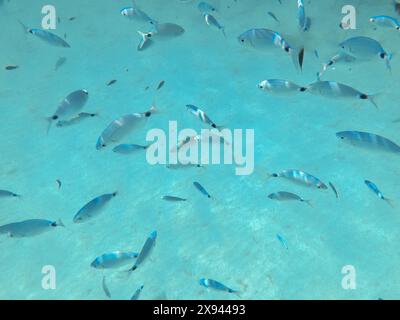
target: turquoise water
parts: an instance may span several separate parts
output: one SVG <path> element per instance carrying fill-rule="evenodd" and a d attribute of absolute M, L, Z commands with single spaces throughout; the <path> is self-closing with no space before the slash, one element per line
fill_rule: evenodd
<path fill-rule="evenodd" d="M 240 298 L 248 299 L 399 299 L 399 196 L 400 192 L 398 154 L 357 148 L 341 142 L 334 134 L 339 131 L 352 130 L 372 132 L 398 142 L 399 87 L 398 31 L 376 27 L 368 21 L 370 16 L 384 14 L 396 17 L 392 1 L 375 0 L 351 1 L 357 10 L 357 30 L 339 29 L 342 8 L 348 1 L 305 1 L 306 11 L 312 22 L 310 31 L 303 33 L 297 28 L 297 1 L 225 0 L 208 1 L 219 10 L 214 15 L 225 28 L 226 34 L 206 25 L 197 7 L 198 1 L 160 0 L 137 1 L 141 9 L 158 21 L 177 23 L 185 29 L 185 34 L 167 41 L 156 41 L 146 50 L 138 51 L 139 36 L 136 31 L 149 31 L 149 24 L 132 21 L 120 15 L 120 8 L 131 5 L 129 0 L 64 0 L 40 1 L 4 0 L 0 8 L 0 66 L 0 107 L 2 118 L 0 129 L 0 188 L 22 194 L 22 198 L 0 198 L 0 225 L 31 219 L 62 220 L 66 225 L 34 237 L 18 238 L 0 235 L 0 299 L 107 299 L 101 285 L 104 275 L 113 299 L 129 299 L 139 286 L 145 284 L 140 299 L 238 299 L 236 295 L 204 288 L 198 284 L 201 277 L 214 279 L 241 291 Z M 109 148 L 96 151 L 96 141 L 102 131 L 111 121 L 129 113 L 147 111 L 154 102 L 158 111 L 122 142 L 145 144 L 146 132 L 153 128 L 168 129 L 168 120 L 176 120 L 179 128 L 199 129 L 208 127 L 186 111 L 186 104 L 198 105 L 217 123 L 229 128 L 254 129 L 255 171 L 249 176 L 237 176 L 232 165 L 210 165 L 199 168 L 168 169 L 163 165 L 149 166 L 144 152 L 127 155 L 116 154 Z M 303 85 L 314 82 L 322 64 L 335 54 L 341 41 L 359 34 L 377 39 L 387 51 L 393 53 L 391 74 L 382 61 L 339 63 L 324 74 L 323 79 L 346 83 L 364 92 L 377 94 L 378 110 L 367 101 L 330 99 L 305 93 L 281 97 L 260 91 L 256 86 L 261 80 L 274 78 L 287 79 Z M 237 36 L 254 27 L 270 28 L 283 34 L 293 47 L 306 47 L 303 73 L 295 69 L 290 58 L 280 49 L 272 49 L 267 53 L 249 50 L 238 43 Z M 157 244 L 146 262 L 128 277 L 120 270 L 96 270 L 89 265 L 98 255 L 115 250 L 139 252 L 152 230 L 158 231 Z M 71 92 L 83 88 L 89 91 L 89 99 L 83 111 L 100 114 L 67 128 L 52 127 L 47 135 L 47 118 L 54 113 L 60 101 Z M 60 20 L 54 33 L 66 39 L 72 48 L 53 47 L 31 34 L 25 34 L 17 20 L 30 27 L 40 27 L 42 6 L 54 5 Z M 339 199 L 331 191 L 301 186 L 284 179 L 268 179 L 268 174 L 290 168 L 301 169 L 335 185 Z M 94 197 L 115 191 L 119 192 L 99 216 L 81 225 L 71 221 L 79 209 Z M 280 190 L 293 192 L 312 201 L 312 208 L 305 203 L 272 201 L 266 195 Z M 356 290 L 343 290 L 341 269 L 350 264 L 356 269 Z M 42 267 L 52 265 L 56 271 L 56 290 L 43 290 Z M 393 208 L 365 187 L 364 179 L 374 181 L 386 196 L 393 200 Z M 208 199 L 192 186 L 198 180 L 214 198 Z M 167 202 L 161 199 L 165 194 L 188 198 L 187 202 Z M 68 60 L 55 72 L 54 66 L 61 56 Z M 276 238 L 277 233 L 285 238 L 288 250 Z M 6 65 L 19 65 L 17 70 L 3 70 Z M 268 14 L 272 11 L 281 22 L 275 22 Z M 162 79 L 166 84 L 159 90 L 155 89 Z M 56 179 L 63 183 L 59 190 Z M 117 83 L 106 86 L 114 78 Z"/>

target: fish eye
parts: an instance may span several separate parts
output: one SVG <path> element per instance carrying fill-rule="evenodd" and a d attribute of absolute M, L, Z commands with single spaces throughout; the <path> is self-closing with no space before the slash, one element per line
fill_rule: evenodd
<path fill-rule="evenodd" d="M 241 42 L 244 42 L 244 39 L 240 39 Z"/>
<path fill-rule="evenodd" d="M 286 47 L 283 49 L 287 52 L 289 52 L 291 50 L 287 47 Z"/>
<path fill-rule="evenodd" d="M 345 46 L 343 45 L 340 47 L 343 49 L 345 49 Z"/>
<path fill-rule="evenodd" d="M 339 138 L 343 140 L 345 138 L 342 136 Z"/>
<path fill-rule="evenodd" d="M 102 147 L 106 147 L 106 144 L 102 144 Z"/>
<path fill-rule="evenodd" d="M 386 57 L 386 53 L 381 53 L 380 56 L 380 58 L 384 59 Z"/>
<path fill-rule="evenodd" d="M 57 120 L 58 118 L 57 114 L 56 116 L 55 114 L 53 117 L 52 115 L 52 120 Z"/>
<path fill-rule="evenodd" d="M 368 95 L 364 94 L 361 94 L 360 97 L 360 99 L 368 99 Z"/>

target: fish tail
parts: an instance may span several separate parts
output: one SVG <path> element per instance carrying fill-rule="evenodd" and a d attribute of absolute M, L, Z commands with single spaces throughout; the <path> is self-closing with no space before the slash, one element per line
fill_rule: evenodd
<path fill-rule="evenodd" d="M 375 94 L 373 95 L 368 95 L 368 99 L 378 110 L 379 108 L 379 107 L 376 102 L 375 99 L 379 94 Z"/>
<path fill-rule="evenodd" d="M 19 20 L 18 21 L 19 23 L 22 27 L 25 32 L 25 33 L 29 33 L 30 29 L 31 28 L 29 28 Z"/>
<path fill-rule="evenodd" d="M 46 119 L 48 122 L 47 131 L 46 129 L 46 134 L 48 135 L 52 125 L 53 121 L 52 117 L 47 117 Z"/>
<path fill-rule="evenodd" d="M 293 49 L 291 53 L 292 60 L 294 65 L 296 68 L 297 69 L 301 71 L 303 70 L 304 54 L 305 52 L 304 47 L 299 48 L 301 49 Z"/>
<path fill-rule="evenodd" d="M 306 203 L 311 207 L 313 207 L 312 201 L 310 200 L 304 200 L 304 199 L 301 201 Z"/>
<path fill-rule="evenodd" d="M 221 27 L 221 30 L 225 38 L 227 38 L 227 36 L 225 31 L 225 27 Z"/>
<path fill-rule="evenodd" d="M 58 219 L 56 223 L 56 226 L 65 227 L 65 226 L 61 219 Z"/>
<path fill-rule="evenodd" d="M 394 208 L 393 200 L 385 198 L 384 199 L 390 206 L 390 207 Z"/>

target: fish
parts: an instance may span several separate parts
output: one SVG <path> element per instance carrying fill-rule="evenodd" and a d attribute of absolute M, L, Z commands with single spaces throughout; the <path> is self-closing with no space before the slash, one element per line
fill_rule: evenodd
<path fill-rule="evenodd" d="M 329 185 L 333 191 L 337 199 L 338 198 L 339 198 L 338 192 L 337 191 L 334 185 L 332 184 L 334 183 L 329 182 Z"/>
<path fill-rule="evenodd" d="M 212 26 L 213 26 L 219 30 L 221 30 L 224 36 L 226 37 L 225 28 L 219 24 L 219 23 L 215 17 L 208 13 L 204 13 L 203 16 L 207 25 Z"/>
<path fill-rule="evenodd" d="M 85 222 L 95 217 L 100 214 L 102 210 L 109 201 L 114 198 L 117 194 L 117 192 L 116 192 L 108 194 L 104 194 L 95 198 L 83 206 L 76 214 L 73 219 L 74 224 L 75 223 L 80 223 Z"/>
<path fill-rule="evenodd" d="M 336 136 L 342 140 L 351 144 L 354 146 L 362 147 L 366 148 L 389 152 L 398 153 L 400 152 L 400 146 L 394 142 L 386 138 L 376 134 L 366 132 L 356 131 L 342 131 L 336 133 Z"/>
<path fill-rule="evenodd" d="M 60 57 L 57 61 L 55 65 L 54 70 L 57 71 L 67 60 L 67 58 L 65 57 Z"/>
<path fill-rule="evenodd" d="M 91 113 L 81 112 L 76 116 L 68 120 L 59 120 L 56 124 L 57 127 L 65 127 L 69 126 L 74 125 L 81 122 L 83 120 L 88 118 L 92 118 L 97 116 L 99 114 L 95 113 Z"/>
<path fill-rule="evenodd" d="M 200 121 L 209 125 L 213 128 L 221 128 L 215 124 L 206 114 L 204 111 L 193 105 L 189 104 L 187 105 L 186 106 L 187 110 L 199 119 Z"/>
<path fill-rule="evenodd" d="M 237 290 L 232 289 L 217 281 L 212 279 L 201 278 L 199 281 L 199 283 L 200 285 L 217 291 L 221 291 L 231 293 L 239 293 L 239 291 Z"/>
<path fill-rule="evenodd" d="M 107 83 L 107 86 L 110 86 L 116 83 L 118 81 L 114 79 L 110 81 Z"/>
<path fill-rule="evenodd" d="M 42 29 L 32 28 L 33 29 L 28 29 L 27 32 L 34 35 L 45 42 L 53 46 L 66 48 L 70 48 L 71 47 L 65 40 L 58 36 L 48 31 Z"/>
<path fill-rule="evenodd" d="M 21 197 L 21 196 L 13 192 L 6 190 L 0 190 L 0 198 L 11 197 Z"/>
<path fill-rule="evenodd" d="M 132 296 L 130 300 L 138 300 L 142 291 L 144 287 L 144 285 L 141 285 L 135 292 Z"/>
<path fill-rule="evenodd" d="M 179 163 L 175 164 L 168 164 L 167 163 L 166 168 L 170 169 L 174 169 L 191 168 L 195 167 L 199 168 L 203 168 L 202 167 L 200 164 L 192 163 L 185 164 Z"/>
<path fill-rule="evenodd" d="M 269 29 L 261 28 L 254 28 L 246 31 L 238 36 L 238 40 L 241 45 L 245 47 L 264 52 L 270 52 L 274 48 L 279 48 L 291 56 L 293 62 L 296 68 L 301 68 L 300 61 L 300 56 L 302 51 L 304 55 L 304 49 L 298 50 L 289 45 L 287 41 L 283 38 L 281 34 L 275 31 Z"/>
<path fill-rule="evenodd" d="M 385 197 L 379 189 L 376 184 L 368 180 L 366 180 L 364 181 L 368 188 L 372 191 L 381 199 L 385 201 L 390 205 L 393 206 L 392 204 L 392 200 L 389 199 Z"/>
<path fill-rule="evenodd" d="M 96 149 L 99 150 L 103 149 L 111 143 L 115 143 L 119 141 L 130 133 L 133 129 L 137 128 L 140 124 L 144 124 L 144 121 L 152 115 L 156 111 L 155 107 L 151 107 L 149 111 L 144 112 L 140 113 L 134 113 L 123 116 L 111 122 L 103 131 L 99 137 L 96 144 Z"/>
<path fill-rule="evenodd" d="M 258 85 L 259 86 L 257 87 L 263 91 L 273 94 L 285 96 L 289 95 L 293 95 L 299 92 L 303 92 L 307 90 L 307 88 L 305 87 L 300 86 L 292 82 L 287 80 L 277 79 L 267 79 L 269 80 L 265 80 L 261 81 Z"/>
<path fill-rule="evenodd" d="M 162 82 L 161 80 L 159 84 L 156 89 L 157 90 L 159 90 L 164 86 L 165 82 L 163 79 Z"/>
<path fill-rule="evenodd" d="M 327 189 L 327 187 L 321 180 L 310 174 L 300 170 L 294 169 L 288 169 L 282 171 L 278 173 L 274 173 L 269 176 L 274 177 L 279 177 L 286 178 L 305 185 L 315 187 L 319 189 Z"/>
<path fill-rule="evenodd" d="M 332 57 L 325 63 L 324 63 L 321 71 L 317 73 L 317 78 L 319 81 L 321 77 L 326 71 L 326 70 L 334 64 L 340 61 L 351 62 L 355 61 L 357 59 L 349 55 L 342 51 L 336 54 Z"/>
<path fill-rule="evenodd" d="M 193 182 L 194 187 L 197 189 L 203 194 L 209 198 L 213 198 L 211 196 L 202 185 L 198 182 Z"/>
<path fill-rule="evenodd" d="M 49 125 L 47 131 L 47 133 L 50 129 L 52 122 L 58 120 L 62 120 L 69 119 L 75 115 L 78 114 L 87 102 L 89 95 L 88 91 L 84 89 L 80 89 L 82 90 L 77 90 L 67 95 L 67 96 L 58 106 L 55 112 L 52 116 L 47 118 Z"/>
<path fill-rule="evenodd" d="M 138 257 L 138 253 L 134 252 L 115 251 L 113 252 L 102 254 L 102 255 L 95 258 L 91 264 L 91 268 L 92 267 L 96 269 L 114 269 L 119 268 L 123 266 L 132 262 L 132 260 L 136 259 Z"/>
<path fill-rule="evenodd" d="M 295 194 L 290 192 L 280 191 L 278 192 L 269 194 L 268 197 L 269 198 L 274 200 L 283 201 L 291 201 L 295 200 L 296 201 L 305 202 L 309 205 L 312 206 L 310 200 L 306 200 Z"/>
<path fill-rule="evenodd" d="M 276 236 L 279 241 L 286 250 L 288 250 L 288 246 L 286 241 L 283 236 L 282 236 L 279 234 L 276 235 Z"/>
<path fill-rule="evenodd" d="M 199 3 L 197 7 L 199 11 L 203 14 L 206 13 L 215 12 L 217 11 L 215 7 L 214 7 L 210 4 L 206 2 L 203 1 L 199 2 Z"/>
<path fill-rule="evenodd" d="M 167 196 L 163 196 L 162 199 L 166 201 L 174 202 L 178 202 L 187 201 L 187 199 L 182 198 L 174 196 L 170 196 L 166 195 Z"/>
<path fill-rule="evenodd" d="M 363 93 L 352 87 L 335 81 L 323 81 L 319 80 L 307 86 L 307 91 L 313 94 L 322 96 L 328 98 L 337 99 L 341 98 L 348 99 L 354 99 L 367 100 L 371 102 L 377 109 L 378 106 L 374 99 L 376 95 L 371 95 Z"/>
<path fill-rule="evenodd" d="M 383 15 L 379 15 L 377 16 L 373 16 L 368 20 L 372 23 L 375 23 L 380 26 L 382 27 L 386 27 L 393 28 L 397 30 L 400 30 L 400 25 L 399 21 L 395 18 L 390 16 Z"/>
<path fill-rule="evenodd" d="M 273 18 L 277 23 L 280 23 L 279 19 L 278 19 L 274 13 L 269 11 L 269 12 L 266 13 Z"/>
<path fill-rule="evenodd" d="M 44 233 L 50 231 L 56 227 L 65 227 L 61 220 L 55 221 L 46 220 L 42 219 L 31 219 L 23 221 L 7 224 L 0 227 L 0 234 L 6 234 L 10 237 L 19 238 L 36 236 Z"/>
<path fill-rule="evenodd" d="M 135 144 L 121 144 L 115 147 L 114 147 L 112 151 L 116 153 L 125 154 L 130 154 L 135 152 L 139 150 L 144 150 L 148 148 L 148 146 L 144 146 Z"/>
<path fill-rule="evenodd" d="M 111 298 L 111 294 L 107 286 L 106 282 L 106 278 L 107 277 L 103 276 L 102 285 L 103 290 L 107 297 L 110 298 Z"/>
<path fill-rule="evenodd" d="M 133 271 L 137 269 L 150 255 L 155 247 L 157 235 L 157 231 L 153 231 L 147 239 L 139 254 L 135 263 L 128 271 L 132 272 Z"/>
<path fill-rule="evenodd" d="M 180 36 L 185 33 L 185 29 L 181 26 L 177 24 L 168 22 L 166 23 L 155 23 L 154 26 L 154 32 L 152 33 L 154 38 L 158 40 L 167 40 L 175 38 Z"/>
<path fill-rule="evenodd" d="M 137 6 L 136 1 L 132 0 L 132 6 L 130 7 L 125 7 L 120 10 L 120 14 L 130 19 L 130 20 L 134 20 L 138 22 L 150 23 L 151 24 L 155 23 L 156 21 L 149 16 L 148 14 L 143 11 Z"/>
<path fill-rule="evenodd" d="M 8 71 L 17 69 L 20 67 L 17 65 L 7 65 L 5 68 L 5 70 L 9 70 Z"/>
<path fill-rule="evenodd" d="M 310 27 L 310 23 L 311 23 L 310 19 L 306 16 L 304 4 L 304 0 L 299 0 L 297 1 L 298 7 L 298 24 L 301 31 L 308 31 Z"/>
<path fill-rule="evenodd" d="M 342 51 L 358 60 L 370 61 L 379 57 L 380 59 L 385 60 L 387 69 L 391 71 L 390 61 L 392 58 L 392 54 L 388 53 L 377 40 L 371 38 L 369 37 L 359 36 L 357 37 L 350 38 L 340 43 L 339 45 Z"/>

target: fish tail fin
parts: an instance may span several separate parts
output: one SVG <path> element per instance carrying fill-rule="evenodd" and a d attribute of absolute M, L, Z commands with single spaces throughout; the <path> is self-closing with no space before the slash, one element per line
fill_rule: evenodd
<path fill-rule="evenodd" d="M 18 21 L 19 23 L 22 27 L 25 32 L 25 33 L 29 33 L 30 29 L 31 28 L 29 28 L 19 20 Z"/>
<path fill-rule="evenodd" d="M 376 97 L 380 95 L 379 92 L 378 94 L 368 95 L 368 99 L 378 110 L 379 108 L 379 107 L 377 103 L 376 102 Z"/>
<path fill-rule="evenodd" d="M 390 206 L 390 207 L 394 208 L 393 200 L 385 198 L 384 199 Z"/>
<path fill-rule="evenodd" d="M 391 65 L 390 62 L 393 56 L 393 54 L 392 53 L 388 53 L 386 56 L 385 60 L 386 64 L 386 66 L 389 72 L 392 73 Z"/>
<path fill-rule="evenodd" d="M 46 130 L 46 134 L 48 135 L 51 128 L 53 122 L 53 118 L 51 117 L 47 117 L 46 120 L 48 121 L 48 125 Z"/>
<path fill-rule="evenodd" d="M 307 203 L 310 207 L 314 207 L 311 200 L 304 200 L 304 199 L 301 201 Z"/>
<path fill-rule="evenodd" d="M 56 223 L 56 226 L 65 227 L 65 226 L 61 219 L 58 219 Z"/>
<path fill-rule="evenodd" d="M 227 38 L 227 36 L 225 31 L 225 27 L 221 27 L 221 30 L 225 38 Z"/>
<path fill-rule="evenodd" d="M 292 60 L 293 63 L 296 69 L 301 71 L 299 72 L 302 72 L 303 68 L 304 56 L 304 47 L 299 48 L 301 49 L 292 49 L 290 53 Z"/>

